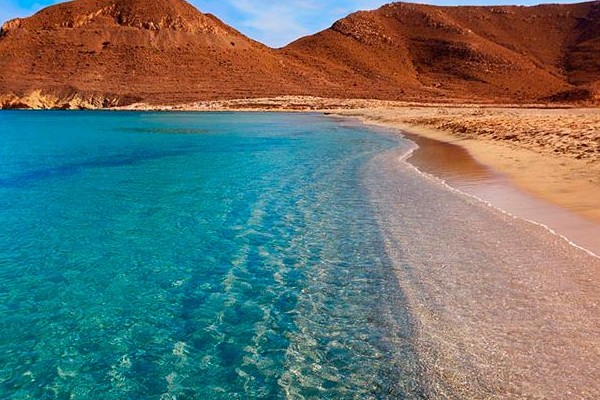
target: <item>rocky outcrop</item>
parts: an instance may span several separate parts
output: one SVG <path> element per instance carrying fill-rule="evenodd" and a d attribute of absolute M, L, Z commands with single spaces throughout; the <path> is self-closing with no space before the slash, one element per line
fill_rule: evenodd
<path fill-rule="evenodd" d="M 0 36 L 6 35 L 9 31 L 16 29 L 18 29 L 21 25 L 21 19 L 20 20 L 19 18 L 8 21 L 1 26 L 0 31 Z"/>
<path fill-rule="evenodd" d="M 60 109 L 76 110 L 89 109 L 100 109 L 117 107 L 130 105 L 140 100 L 138 98 L 104 94 L 98 93 L 83 93 L 72 90 L 62 90 L 51 92 L 46 92 L 42 90 L 35 90 L 23 96 L 18 96 L 14 94 L 10 94 L 0 95 L 0 109 L 32 109 L 37 110 Z"/>
<path fill-rule="evenodd" d="M 79 0 L 74 4 L 61 4 L 43 10 L 32 18 L 25 20 L 24 26 L 30 29 L 40 28 L 44 29 L 81 28 L 85 26 L 115 24 L 121 26 L 155 31 L 166 30 L 191 32 L 218 33 L 233 30 L 222 23 L 212 16 L 201 13 L 184 0 L 155 0 L 151 2 L 140 0 Z"/>

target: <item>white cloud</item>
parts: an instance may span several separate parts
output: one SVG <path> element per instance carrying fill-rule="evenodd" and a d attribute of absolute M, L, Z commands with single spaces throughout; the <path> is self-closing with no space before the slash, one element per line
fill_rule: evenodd
<path fill-rule="evenodd" d="M 66 0 L 46 0 L 40 3 L 36 2 L 26 7 L 21 6 L 17 6 L 17 2 L 10 0 L 0 0 L 3 2 L 7 2 L 0 7 L 0 25 L 5 22 L 14 18 L 27 17 L 35 13 L 41 9 L 49 5 L 55 4 Z"/>
<path fill-rule="evenodd" d="M 230 0 L 231 5 L 243 15 L 238 27 L 240 29 L 246 28 L 258 35 L 257 39 L 272 46 L 282 46 L 299 37 L 311 33 L 310 29 L 302 20 L 306 13 L 315 12 L 315 5 L 308 2 L 292 1 L 288 2 L 245 0 Z"/>
<path fill-rule="evenodd" d="M 356 0 L 350 1 L 336 0 L 228 0 L 217 2 L 206 0 L 189 0 L 194 4 L 198 6 L 202 11 L 211 12 L 250 37 L 273 47 L 280 47 L 302 36 L 314 33 L 328 27 L 337 20 L 358 9 L 370 9 L 385 3 L 385 0 Z"/>

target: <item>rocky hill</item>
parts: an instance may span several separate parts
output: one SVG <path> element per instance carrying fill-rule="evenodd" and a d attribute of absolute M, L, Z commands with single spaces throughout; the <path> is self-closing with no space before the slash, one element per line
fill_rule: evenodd
<path fill-rule="evenodd" d="M 201 100 L 289 95 L 308 95 L 330 97 L 438 101 L 455 99 L 494 102 L 571 101 L 596 101 L 600 88 L 600 2 L 529 7 L 443 7 L 402 3 L 389 4 L 374 11 L 355 13 L 337 22 L 327 30 L 299 40 L 276 51 L 248 38 L 211 15 L 202 13 L 183 0 L 75 0 L 46 8 L 30 18 L 12 20 L 1 26 L 0 39 L 0 105 L 7 107 L 27 106 L 44 107 L 101 107 L 127 104 L 140 101 L 167 104 Z"/>
<path fill-rule="evenodd" d="M 426 98 L 445 97 L 502 101 L 585 100 L 593 97 L 600 73 L 600 1 L 568 5 L 543 5 L 532 7 L 507 6 L 501 7 L 444 7 L 404 3 L 389 4 L 375 11 L 355 13 L 335 23 L 331 28 L 312 36 L 300 39 L 286 47 L 282 52 L 287 56 L 305 63 L 316 64 L 336 75 L 336 79 L 366 87 L 375 87 L 385 97 L 402 96 L 402 90 L 410 92 L 415 89 Z"/>
<path fill-rule="evenodd" d="M 0 75 L 0 94 L 13 94 L 19 97 L 32 93 L 35 101 L 53 103 L 57 99 L 76 102 L 104 104 L 122 104 L 140 100 L 167 103 L 216 98 L 279 94 L 283 92 L 295 93 L 304 83 L 302 65 L 290 65 L 271 49 L 246 37 L 210 14 L 203 14 L 183 0 L 77 0 L 46 8 L 30 18 L 13 20 L 3 25 L 0 37 L 0 70 L 8 71 Z"/>

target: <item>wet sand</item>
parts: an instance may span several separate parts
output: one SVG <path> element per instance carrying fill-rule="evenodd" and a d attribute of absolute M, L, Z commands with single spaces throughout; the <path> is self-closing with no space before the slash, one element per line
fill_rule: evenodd
<path fill-rule="evenodd" d="M 600 222 L 600 109 L 485 108 L 470 106 L 454 107 L 378 107 L 350 110 L 339 110 L 337 114 L 357 117 L 367 123 L 393 128 L 413 133 L 419 136 L 457 145 L 467 150 L 477 161 L 507 176 L 509 180 L 522 190 L 556 205 L 566 208 L 583 217 Z"/>
<path fill-rule="evenodd" d="M 490 204 L 515 216 L 544 225 L 578 245 L 600 256 L 600 223 L 577 214 L 567 208 L 561 207 L 534 196 L 514 185 L 509 178 L 490 167 L 480 163 L 464 148 L 456 144 L 440 141 L 409 133 L 403 132 L 404 136 L 416 143 L 419 147 L 407 161 L 422 171 L 442 180 L 451 187 L 490 203 Z"/>

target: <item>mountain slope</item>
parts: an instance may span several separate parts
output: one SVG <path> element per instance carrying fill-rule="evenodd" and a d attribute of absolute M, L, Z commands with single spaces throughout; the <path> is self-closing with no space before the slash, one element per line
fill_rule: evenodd
<path fill-rule="evenodd" d="M 11 73 L 0 75 L 0 92 L 22 95 L 37 89 L 59 93 L 69 92 L 100 93 L 149 101 L 166 103 L 223 97 L 238 97 L 247 95 L 250 87 L 253 95 L 272 95 L 284 92 L 294 93 L 300 82 L 301 66 L 286 67 L 285 63 L 273 50 L 249 39 L 211 15 L 201 13 L 184 0 L 77 0 L 44 9 L 30 18 L 11 21 L 3 27 L 0 42 L 0 69 Z"/>
<path fill-rule="evenodd" d="M 303 62 L 316 63 L 338 75 L 339 80 L 367 80 L 381 92 L 391 91 L 390 86 L 415 87 L 427 96 L 433 96 L 522 101 L 538 100 L 579 90 L 573 85 L 590 84 L 598 80 L 600 55 L 598 48 L 599 2 L 569 5 L 544 5 L 532 7 L 507 6 L 503 7 L 444 7 L 404 3 L 389 4 L 375 11 L 355 13 L 335 23 L 330 29 L 294 42 L 282 50 L 286 56 Z"/>
<path fill-rule="evenodd" d="M 585 17 L 579 18 L 577 26 L 573 30 L 568 44 L 569 48 L 565 60 L 565 68 L 570 83 L 577 84 L 587 84 L 600 81 L 600 2 L 591 3 L 591 10 Z"/>
<path fill-rule="evenodd" d="M 600 97 L 600 2 L 560 5 L 484 7 L 444 7 L 405 3 L 393 3 L 372 11 L 355 13 L 337 22 L 329 29 L 301 39 L 281 49 L 271 49 L 248 38 L 211 15 L 202 13 L 183 0 L 74 0 L 47 8 L 29 18 L 13 20 L 3 25 L 0 37 L 0 106 L 36 105 L 41 107 L 64 106 L 109 106 L 140 101 L 169 104 L 200 100 L 288 95 L 310 95 L 326 97 L 435 101 L 444 100 L 499 102 L 567 101 L 592 101 Z"/>

